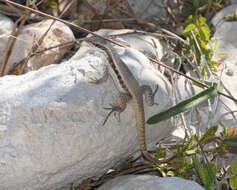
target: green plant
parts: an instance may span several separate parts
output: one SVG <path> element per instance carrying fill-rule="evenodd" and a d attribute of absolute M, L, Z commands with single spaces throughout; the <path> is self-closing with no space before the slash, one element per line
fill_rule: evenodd
<path fill-rule="evenodd" d="M 230 149 L 233 148 L 237 147 L 237 129 L 232 127 L 226 127 L 221 121 L 220 124 L 221 125 L 223 129 L 223 133 L 222 131 L 220 138 L 219 136 L 219 141 L 220 139 L 221 143 L 226 145 L 226 147 Z"/>
<path fill-rule="evenodd" d="M 183 15 L 186 19 L 184 23 L 184 27 L 183 34 L 186 37 L 188 45 L 182 49 L 181 54 L 184 62 L 188 64 L 191 68 L 196 69 L 189 63 L 192 62 L 198 66 L 200 70 L 200 73 L 204 76 L 211 71 L 217 71 L 218 69 L 219 63 L 213 61 L 213 56 L 217 46 L 216 42 L 212 43 L 210 42 L 211 32 L 210 25 L 209 27 L 208 21 L 211 15 L 217 10 L 221 8 L 221 1 L 216 2 L 213 0 L 184 0 L 184 5 L 182 11 Z M 190 61 L 187 61 L 187 57 Z"/>
<path fill-rule="evenodd" d="M 184 24 L 185 27 L 183 31 L 183 34 L 186 38 L 188 42 L 190 48 L 183 48 L 183 54 L 188 56 L 189 58 L 193 60 L 196 65 L 200 67 L 201 73 L 203 75 L 207 74 L 209 69 L 213 71 L 217 71 L 218 63 L 214 61 L 213 62 L 213 57 L 215 50 L 216 52 L 217 43 L 211 44 L 210 40 L 211 32 L 211 31 L 207 23 L 206 18 L 200 15 L 196 16 L 194 15 L 190 15 L 186 20 Z"/>
<path fill-rule="evenodd" d="M 172 155 L 173 159 L 166 163 L 163 163 L 155 166 L 160 172 L 163 176 L 175 176 L 182 177 L 188 179 L 193 175 L 193 170 L 195 168 L 198 179 L 197 181 L 202 184 L 205 190 L 215 190 L 219 186 L 224 183 L 229 185 L 233 190 L 235 190 L 237 186 L 237 161 L 233 161 L 231 168 L 228 169 L 226 173 L 226 178 L 224 179 L 229 179 L 218 183 L 217 177 L 219 174 L 220 168 L 218 168 L 214 161 L 209 161 L 205 159 L 206 155 L 213 155 L 210 157 L 218 157 L 218 155 L 222 155 L 228 152 L 229 145 L 224 144 L 222 140 L 227 138 L 228 131 L 232 131 L 235 129 L 227 129 L 227 135 L 224 130 L 221 137 L 217 135 L 218 125 L 210 127 L 199 139 L 195 134 L 189 138 L 185 138 L 183 144 L 177 144 L 175 148 L 175 152 L 173 156 Z M 162 160 L 167 154 L 166 149 L 162 149 L 161 145 L 160 145 L 156 154 L 156 159 Z M 237 136 L 237 131 L 233 133 Z M 208 145 L 212 145 L 213 149 Z M 225 125 L 221 124 L 222 128 Z"/>
<path fill-rule="evenodd" d="M 206 189 L 204 190 L 214 190 L 216 189 L 215 182 L 214 184 L 215 179 L 214 178 L 216 177 L 217 169 L 215 163 L 212 162 L 207 164 L 203 164 L 203 165 L 194 157 L 192 158 L 194 166 L 197 171 L 198 175 L 200 178 L 204 188 Z"/>
<path fill-rule="evenodd" d="M 231 167 L 227 172 L 230 178 L 230 187 L 233 189 L 237 189 L 237 161 L 232 161 L 232 163 Z"/>
<path fill-rule="evenodd" d="M 185 17 L 187 17 L 192 14 L 195 15 L 201 14 L 201 13 L 207 18 L 214 12 L 215 12 L 222 7 L 222 2 L 221 0 L 216 2 L 213 0 L 184 0 L 184 2 L 182 10 L 182 15 Z"/>
<path fill-rule="evenodd" d="M 223 179 L 225 179 L 220 182 L 221 185 L 226 187 L 226 189 L 236 190 L 237 188 L 237 161 L 232 161 L 231 165 L 232 166 L 228 168 L 225 174 L 225 176 L 223 176 Z"/>
<path fill-rule="evenodd" d="M 225 20 L 226 21 L 233 22 L 237 21 L 237 15 L 236 11 L 232 11 L 229 15 L 224 18 Z"/>

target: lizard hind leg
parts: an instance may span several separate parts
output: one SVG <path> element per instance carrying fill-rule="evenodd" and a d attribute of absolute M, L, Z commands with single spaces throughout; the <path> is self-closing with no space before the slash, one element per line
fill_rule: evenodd
<path fill-rule="evenodd" d="M 154 89 L 154 92 L 153 92 L 151 87 L 147 85 L 142 85 L 144 86 L 141 86 L 142 93 L 145 97 L 145 101 L 149 106 L 158 105 L 159 105 L 158 103 L 154 102 L 154 98 L 159 88 L 157 84 L 155 91 Z"/>
<path fill-rule="evenodd" d="M 107 115 L 104 120 L 103 125 L 105 125 L 105 124 L 112 113 L 117 114 L 118 116 L 118 121 L 120 121 L 120 115 L 126 108 L 127 103 L 131 98 L 132 97 L 128 94 L 124 93 L 120 93 L 117 98 L 117 99 L 116 103 L 112 104 L 109 105 L 112 107 L 105 108 L 103 109 L 110 110 L 108 114 Z"/>

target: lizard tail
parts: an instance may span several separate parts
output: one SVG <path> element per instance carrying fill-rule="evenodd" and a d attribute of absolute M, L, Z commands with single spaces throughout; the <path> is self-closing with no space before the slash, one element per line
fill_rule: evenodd
<path fill-rule="evenodd" d="M 159 163 L 159 161 L 153 158 L 147 150 L 143 151 L 142 152 L 142 153 L 146 160 L 147 160 L 153 163 L 157 163 L 155 164 Z"/>

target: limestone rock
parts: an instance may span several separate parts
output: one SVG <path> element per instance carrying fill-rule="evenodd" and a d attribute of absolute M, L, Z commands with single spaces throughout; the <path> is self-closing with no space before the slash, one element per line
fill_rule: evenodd
<path fill-rule="evenodd" d="M 98 177 L 105 173 L 108 169 L 122 162 L 139 149 L 136 133 L 134 113 L 130 102 L 122 114 L 120 122 L 112 115 L 103 127 L 102 123 L 108 111 L 103 109 L 114 101 L 118 93 L 111 78 L 98 85 L 89 83 L 91 78 L 103 76 L 107 59 L 104 53 L 97 48 L 90 49 L 81 56 L 77 57 L 78 53 L 70 60 L 59 65 L 50 65 L 34 71 L 18 76 L 7 76 L 0 78 L 0 142 L 1 146 L 0 153 L 0 190 L 6 189 L 17 190 L 45 190 L 66 187 L 71 183 L 77 184 L 89 177 Z M 171 86 L 166 78 L 158 71 L 154 67 L 142 53 L 131 48 L 126 49 L 116 48 L 120 56 L 128 65 L 140 84 L 149 84 L 154 88 L 159 84 L 159 89 L 156 95 L 155 100 L 160 106 L 145 107 L 146 118 L 172 105 L 171 95 Z M 153 144 L 168 135 L 173 129 L 169 120 L 147 127 L 147 142 Z"/>
<path fill-rule="evenodd" d="M 225 17 L 228 17 L 231 13 L 237 9 L 237 3 L 221 10 L 212 20 L 212 23 L 216 26 L 216 31 L 214 35 L 212 41 L 217 40 L 218 46 L 215 57 L 215 61 L 216 60 L 222 63 L 223 72 L 220 71 L 218 74 L 220 79 L 227 90 L 223 90 L 224 93 L 231 95 L 236 99 L 237 95 L 237 84 L 233 81 L 237 81 L 237 36 L 236 38 L 237 22 L 231 22 L 225 21 Z M 224 97 L 221 97 L 222 102 L 218 106 L 217 111 L 218 109 L 219 114 L 217 115 L 218 119 L 223 121 L 229 126 L 236 126 L 237 122 L 236 118 L 237 114 L 231 111 L 237 110 L 237 103 L 231 100 Z"/>
<path fill-rule="evenodd" d="M 5 73 L 12 69 L 14 65 L 18 63 L 28 56 L 32 49 L 39 40 L 45 33 L 48 29 L 53 21 L 54 20 L 45 20 L 38 23 L 31 24 L 24 26 L 19 36 L 18 36 L 9 60 L 7 66 Z M 24 73 L 32 70 L 36 70 L 43 66 L 58 63 L 65 53 L 70 50 L 71 46 L 64 46 L 62 47 L 56 47 L 50 50 L 45 51 L 30 58 L 26 66 L 23 70 L 17 71 L 20 73 Z M 75 39 L 72 32 L 69 27 L 64 24 L 56 21 L 45 37 L 43 41 L 38 50 L 45 50 L 52 47 L 68 42 L 72 41 Z M 5 55 L 6 49 L 6 44 L 8 38 L 6 38 L 4 42 L 6 42 L 0 46 L 0 52 L 3 52 L 3 55 Z M 0 61 L 0 65 L 2 64 L 3 58 Z"/>
<path fill-rule="evenodd" d="M 98 188 L 98 190 L 142 190 L 146 189 L 153 190 L 186 190 L 184 189 L 191 190 L 205 190 L 200 185 L 193 181 L 187 180 L 181 178 L 175 177 L 171 177 L 161 178 L 156 176 L 146 175 L 126 175 L 124 176 L 120 176 L 109 181 Z"/>

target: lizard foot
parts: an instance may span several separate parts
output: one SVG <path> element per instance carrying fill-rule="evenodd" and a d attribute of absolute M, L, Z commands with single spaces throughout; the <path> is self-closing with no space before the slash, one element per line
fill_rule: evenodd
<path fill-rule="evenodd" d="M 152 92 L 152 88 L 151 87 L 147 85 L 143 85 L 142 87 L 141 85 L 141 90 L 143 94 L 145 97 L 145 101 L 149 106 L 158 105 L 160 104 L 154 102 L 154 99 L 155 95 L 157 92 L 159 88 L 157 84 L 156 87 L 156 88 L 154 92 Z"/>
<path fill-rule="evenodd" d="M 104 120 L 103 124 L 104 126 L 107 121 L 109 117 L 113 112 L 115 116 L 117 112 L 118 116 L 118 121 L 120 121 L 120 113 L 123 111 L 120 106 L 114 105 L 111 104 L 109 108 L 105 108 L 103 109 L 110 110 L 110 111 L 107 115 Z"/>
<path fill-rule="evenodd" d="M 110 110 L 110 111 L 106 117 L 103 123 L 103 125 L 106 123 L 109 117 L 112 113 L 114 113 L 116 117 L 116 113 L 118 116 L 118 121 L 120 121 L 120 115 L 126 108 L 127 103 L 131 98 L 131 96 L 130 95 L 125 93 L 121 93 L 120 95 L 119 93 L 118 99 L 118 103 L 114 104 L 110 104 L 111 107 L 107 108 L 103 108 L 109 110 Z"/>

